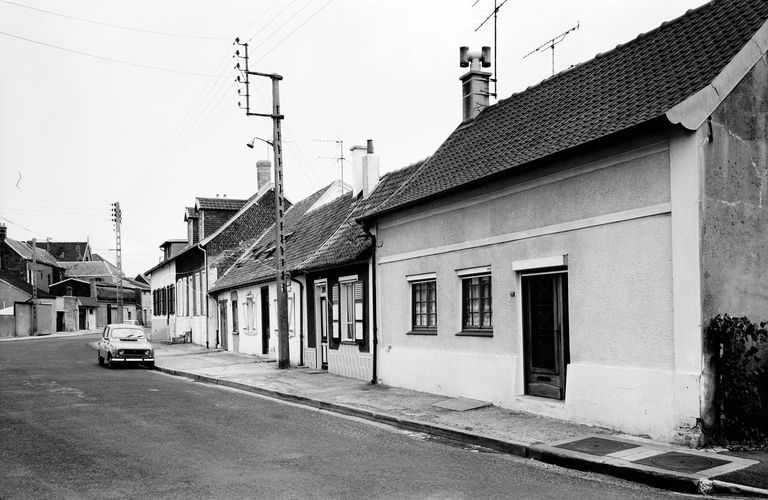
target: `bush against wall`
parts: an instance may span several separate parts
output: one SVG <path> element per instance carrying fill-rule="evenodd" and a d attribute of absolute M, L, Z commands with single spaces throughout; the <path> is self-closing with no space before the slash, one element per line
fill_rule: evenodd
<path fill-rule="evenodd" d="M 722 444 L 735 445 L 762 446 L 768 445 L 768 331 L 766 331 L 766 322 L 754 323 L 747 318 L 732 318 L 726 314 L 712 319 L 707 328 L 707 337 L 721 348 L 716 364 L 716 406 L 719 410 L 718 425 L 715 440 Z"/>

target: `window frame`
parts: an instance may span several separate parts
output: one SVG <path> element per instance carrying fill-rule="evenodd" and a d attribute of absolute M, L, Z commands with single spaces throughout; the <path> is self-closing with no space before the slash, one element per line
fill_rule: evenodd
<path fill-rule="evenodd" d="M 492 274 L 489 269 L 488 271 L 476 273 L 460 273 L 461 298 L 460 307 L 461 314 L 460 323 L 461 329 L 457 335 L 462 336 L 493 336 L 493 285 Z M 472 282 L 477 279 L 476 287 L 479 295 L 475 297 L 468 296 L 468 292 L 471 292 Z M 468 301 L 478 300 L 476 312 L 468 311 Z M 488 292 L 487 297 L 483 295 L 484 286 L 481 280 L 488 279 L 487 288 Z M 477 323 L 471 322 L 468 315 L 476 314 L 478 317 Z M 487 325 L 484 326 L 486 314 L 490 317 Z M 484 311 L 484 303 L 488 302 L 488 311 Z"/>
<path fill-rule="evenodd" d="M 426 279 L 422 279 L 410 281 L 410 327 L 411 329 L 410 334 L 437 335 L 438 313 L 437 286 L 436 277 Z M 423 313 L 417 311 L 417 291 L 420 293 L 426 293 L 426 299 L 422 302 L 425 308 Z M 425 316 L 427 325 L 417 325 L 417 316 Z M 430 301 L 429 296 L 430 288 L 434 289 L 434 300 Z M 434 303 L 434 312 L 430 314 L 429 309 L 430 302 Z M 434 324 L 429 325 L 429 316 L 434 316 Z"/>

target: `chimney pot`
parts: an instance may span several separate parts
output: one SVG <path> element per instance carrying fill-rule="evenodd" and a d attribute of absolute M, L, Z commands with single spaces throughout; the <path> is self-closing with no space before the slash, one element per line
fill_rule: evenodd
<path fill-rule="evenodd" d="M 367 145 L 366 150 L 367 150 L 367 154 L 373 154 L 374 152 L 373 141 L 372 139 L 368 139 L 367 141 Z"/>

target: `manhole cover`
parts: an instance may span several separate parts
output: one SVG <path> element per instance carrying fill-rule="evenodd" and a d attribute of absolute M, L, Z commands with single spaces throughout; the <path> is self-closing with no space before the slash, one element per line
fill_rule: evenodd
<path fill-rule="evenodd" d="M 602 438 L 592 437 L 563 444 L 556 446 L 559 448 L 567 449 L 599 456 L 603 456 L 620 451 L 639 447 L 638 445 Z"/>
<path fill-rule="evenodd" d="M 669 452 L 635 461 L 634 463 L 646 465 L 679 472 L 689 472 L 693 473 L 730 463 L 729 461 L 716 458 L 712 458 L 680 452 Z"/>

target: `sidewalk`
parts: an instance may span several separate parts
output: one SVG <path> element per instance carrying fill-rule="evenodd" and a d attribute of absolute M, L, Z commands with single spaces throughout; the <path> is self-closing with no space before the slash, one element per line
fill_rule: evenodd
<path fill-rule="evenodd" d="M 80 330 L 69 332 L 56 332 L 48 334 L 41 334 L 32 336 L 12 337 L 0 337 L 0 342 L 5 341 L 15 341 L 30 340 L 50 338 L 54 338 L 69 337 L 87 335 L 97 335 L 101 333 L 102 329 L 95 329 L 91 330 Z"/>
<path fill-rule="evenodd" d="M 453 398 L 381 385 L 373 385 L 357 380 L 331 375 L 324 371 L 302 368 L 278 370 L 275 363 L 262 357 L 211 350 L 191 344 L 154 343 L 157 370 L 203 382 L 221 385 L 326 410 L 392 425 L 401 428 L 581 470 L 600 472 L 662 488 L 691 493 L 726 494 L 768 497 L 768 457 L 765 453 L 728 454 L 682 448 L 631 436 L 616 434 L 609 430 L 490 406 L 464 410 L 484 403 L 458 398 Z"/>

